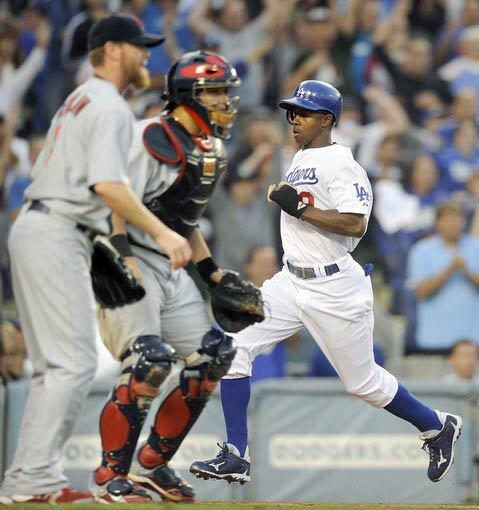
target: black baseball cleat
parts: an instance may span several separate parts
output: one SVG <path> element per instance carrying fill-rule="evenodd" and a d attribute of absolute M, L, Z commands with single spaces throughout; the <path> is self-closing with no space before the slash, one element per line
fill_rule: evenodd
<path fill-rule="evenodd" d="M 127 476 L 134 484 L 153 492 L 161 497 L 164 501 L 170 501 L 186 503 L 193 503 L 195 500 L 195 495 L 193 487 L 183 480 L 177 471 L 166 464 L 163 464 L 150 470 L 146 468 L 142 467 L 135 473 L 131 473 Z"/>
<path fill-rule="evenodd" d="M 237 448 L 233 445 L 225 443 L 222 444 L 218 443 L 218 446 L 222 449 L 214 459 L 194 462 L 190 467 L 190 472 L 199 478 L 208 479 L 216 479 L 225 480 L 230 483 L 235 482 L 242 484 L 250 481 L 250 466 L 249 457 L 245 454 L 245 458 L 241 457 Z"/>
<path fill-rule="evenodd" d="M 419 438 L 424 441 L 422 449 L 426 451 L 429 455 L 429 465 L 427 474 L 429 479 L 433 482 L 438 482 L 445 476 L 454 462 L 455 444 L 460 436 L 462 427 L 462 420 L 460 416 L 442 412 L 436 411 L 439 418 L 443 424 L 442 428 L 439 432 L 435 431 L 430 431 L 423 433 Z"/>
<path fill-rule="evenodd" d="M 90 489 L 93 494 L 95 502 L 104 504 L 117 503 L 152 503 L 152 497 L 142 488 L 132 483 L 123 476 L 116 476 L 112 478 L 105 479 L 108 469 L 102 466 L 94 472 L 93 477 L 90 482 Z"/>

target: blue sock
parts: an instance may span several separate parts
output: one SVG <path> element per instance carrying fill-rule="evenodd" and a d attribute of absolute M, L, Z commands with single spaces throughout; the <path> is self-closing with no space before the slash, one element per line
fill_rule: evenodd
<path fill-rule="evenodd" d="M 227 437 L 227 442 L 235 446 L 238 450 L 241 456 L 244 456 L 248 442 L 247 413 L 251 389 L 251 377 L 245 377 L 237 379 L 221 379 L 221 398 L 226 427 Z"/>
<path fill-rule="evenodd" d="M 422 432 L 433 430 L 441 430 L 443 426 L 435 411 L 424 404 L 414 396 L 401 384 L 399 384 L 398 390 L 391 403 L 384 407 L 385 410 L 407 421 L 418 428 Z"/>

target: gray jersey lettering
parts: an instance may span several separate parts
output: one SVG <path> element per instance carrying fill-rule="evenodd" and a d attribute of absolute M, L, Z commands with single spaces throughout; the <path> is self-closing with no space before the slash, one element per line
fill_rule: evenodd
<path fill-rule="evenodd" d="M 108 81 L 94 77 L 81 85 L 71 93 L 53 119 L 47 135 L 47 141 L 32 171 L 33 182 L 26 191 L 25 195 L 28 200 L 40 200 L 49 206 L 56 213 L 66 216 L 81 224 L 108 233 L 107 217 L 111 213 L 92 189 L 95 184 L 105 182 L 128 182 L 127 158 L 133 131 L 133 115 L 127 104 L 114 85 Z"/>

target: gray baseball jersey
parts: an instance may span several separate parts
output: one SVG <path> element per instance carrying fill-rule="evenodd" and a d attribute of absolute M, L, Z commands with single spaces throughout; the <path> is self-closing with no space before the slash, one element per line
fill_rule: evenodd
<path fill-rule="evenodd" d="M 9 237 L 13 287 L 28 354 L 33 363 L 34 373 L 14 460 L 4 477 L 1 493 L 8 496 L 42 494 L 58 490 L 69 485 L 61 466 L 62 449 L 72 430 L 95 373 L 96 359 L 95 330 L 96 326 L 95 305 L 90 276 L 92 246 L 87 234 L 77 224 L 108 232 L 107 216 L 110 212 L 90 188 L 100 182 L 127 182 L 127 156 L 133 129 L 132 115 L 125 101 L 111 83 L 94 77 L 74 91 L 55 115 L 48 133 L 47 144 L 36 162 L 33 172 L 33 182 L 26 192 L 27 199 L 40 201 L 47 208 L 32 207 L 28 202 L 13 225 Z"/>
<path fill-rule="evenodd" d="M 161 255 L 157 245 L 144 233 L 128 223 L 127 230 L 133 243 L 137 243 L 143 247 L 133 244 L 132 248 L 142 274 L 142 283 L 147 292 L 146 297 L 137 303 L 112 310 L 101 310 L 99 318 L 100 331 L 103 341 L 115 358 L 119 359 L 123 353 L 141 335 L 161 335 L 175 348 L 180 358 L 186 358 L 200 347 L 202 338 L 211 326 L 204 301 L 194 282 L 184 269 L 171 270 L 169 260 Z M 157 122 L 157 118 L 150 118 L 135 124 L 133 141 L 129 153 L 129 173 L 132 188 L 140 199 L 146 203 L 165 192 L 175 181 L 180 170 L 178 166 L 161 163 L 148 153 L 143 142 L 143 134 L 146 127 L 153 122 Z M 185 328 L 186 320 L 189 326 Z"/>
<path fill-rule="evenodd" d="M 135 193 L 144 203 L 148 203 L 154 198 L 161 195 L 171 186 L 178 176 L 180 169 L 178 166 L 161 163 L 148 153 L 143 142 L 143 134 L 146 127 L 153 122 L 158 122 L 156 117 L 140 121 L 135 124 L 134 129 L 133 140 L 131 144 L 128 158 L 130 183 Z M 129 235 L 133 241 L 148 248 L 159 252 L 159 247 L 148 234 L 132 225 L 128 224 L 127 229 Z"/>
<path fill-rule="evenodd" d="M 52 210 L 72 219 L 76 222 L 107 233 L 108 227 L 106 220 L 110 212 L 91 188 L 96 184 L 103 182 L 127 182 L 127 156 L 132 137 L 133 115 L 126 102 L 112 83 L 97 77 L 93 77 L 73 91 L 53 118 L 47 137 L 46 145 L 39 156 L 32 171 L 33 181 L 25 193 L 27 200 L 40 200 L 47 203 Z"/>

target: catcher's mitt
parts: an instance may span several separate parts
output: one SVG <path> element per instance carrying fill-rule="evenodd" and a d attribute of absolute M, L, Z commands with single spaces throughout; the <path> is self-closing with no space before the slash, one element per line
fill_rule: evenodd
<path fill-rule="evenodd" d="M 145 290 L 138 282 L 131 271 L 127 266 L 123 258 L 105 237 L 97 236 L 93 243 L 94 250 L 92 256 L 91 275 L 93 288 L 97 302 L 104 308 L 108 308 L 112 309 L 136 302 L 142 299 L 145 295 Z"/>
<path fill-rule="evenodd" d="M 236 271 L 224 271 L 224 275 L 218 284 L 210 288 L 211 304 L 213 314 L 217 322 L 222 329 L 228 332 L 238 332 L 256 322 L 260 322 L 264 320 L 263 302 L 261 296 L 260 290 L 248 280 L 243 280 Z"/>

